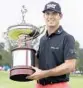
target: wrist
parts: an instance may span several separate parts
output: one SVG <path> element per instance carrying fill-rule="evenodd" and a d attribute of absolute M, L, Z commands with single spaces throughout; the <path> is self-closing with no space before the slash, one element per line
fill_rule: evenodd
<path fill-rule="evenodd" d="M 44 73 L 44 77 L 48 77 L 51 76 L 51 71 L 49 70 L 44 70 L 43 73 Z"/>

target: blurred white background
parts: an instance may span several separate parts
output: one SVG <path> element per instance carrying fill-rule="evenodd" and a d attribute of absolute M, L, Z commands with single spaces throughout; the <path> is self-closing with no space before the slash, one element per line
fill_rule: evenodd
<path fill-rule="evenodd" d="M 52 0 L 0 0 L 0 42 L 3 41 L 4 41 L 3 36 L 3 32 L 7 31 L 7 28 L 12 25 L 15 25 L 21 23 L 22 19 L 21 11 L 22 5 L 25 5 L 28 10 L 28 13 L 26 14 L 26 18 L 25 18 L 27 22 L 32 24 L 38 26 L 44 25 L 44 22 L 42 10 L 44 9 L 44 5 L 50 1 Z M 81 0 L 53 0 L 55 1 L 59 3 L 60 3 L 60 4 L 62 8 L 63 17 L 61 21 L 61 25 L 62 24 L 64 29 L 69 33 L 73 35 L 78 42 L 80 43 L 80 47 L 83 48 L 83 38 L 82 40 L 83 34 L 82 36 L 83 30 L 83 9 L 82 11 L 83 5 L 83 1 Z"/>

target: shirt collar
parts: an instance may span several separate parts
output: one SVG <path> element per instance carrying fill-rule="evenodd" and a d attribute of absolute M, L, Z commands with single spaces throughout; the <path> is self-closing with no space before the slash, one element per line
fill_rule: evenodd
<path fill-rule="evenodd" d="M 60 34 L 64 31 L 63 30 L 62 26 L 58 26 L 60 27 L 56 30 L 55 34 Z"/>
<path fill-rule="evenodd" d="M 58 34 L 56 35 L 58 35 L 62 33 L 63 31 L 63 30 L 62 26 L 58 26 L 60 27 L 56 30 L 57 31 L 51 34 L 50 36 L 49 36 L 48 33 L 46 30 L 46 36 L 48 36 L 50 37 L 51 36 Z"/>

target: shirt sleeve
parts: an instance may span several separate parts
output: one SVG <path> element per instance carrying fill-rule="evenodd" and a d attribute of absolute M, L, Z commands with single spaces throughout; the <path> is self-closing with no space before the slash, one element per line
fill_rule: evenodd
<path fill-rule="evenodd" d="M 71 35 L 66 35 L 64 39 L 64 58 L 65 60 L 72 59 L 76 59 L 77 57 L 76 51 L 75 48 L 75 40 L 73 36 Z"/>

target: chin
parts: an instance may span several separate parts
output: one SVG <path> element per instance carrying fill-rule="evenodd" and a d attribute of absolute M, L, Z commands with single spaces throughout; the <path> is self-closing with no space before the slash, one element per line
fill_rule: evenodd
<path fill-rule="evenodd" d="M 53 24 L 51 24 L 47 26 L 51 27 L 55 27 L 57 25 Z"/>

